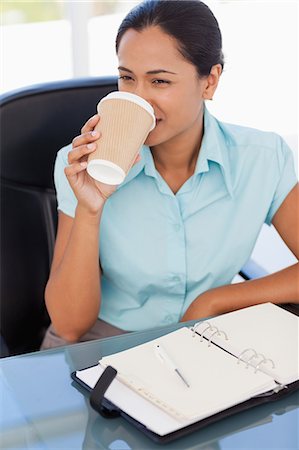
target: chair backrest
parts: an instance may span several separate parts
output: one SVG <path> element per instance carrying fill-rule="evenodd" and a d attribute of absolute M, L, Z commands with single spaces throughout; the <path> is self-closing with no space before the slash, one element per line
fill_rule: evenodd
<path fill-rule="evenodd" d="M 116 77 L 106 77 L 71 80 L 44 84 L 2 95 L 0 99 L 0 112 L 1 134 L 0 146 L 1 170 L 1 265 L 0 334 L 7 346 L 10 355 L 38 350 L 49 321 L 44 302 L 44 290 L 48 278 L 53 252 L 57 222 L 56 202 L 53 181 L 53 167 L 57 151 L 78 135 L 84 122 L 95 113 L 97 102 L 108 93 L 117 89 Z"/>

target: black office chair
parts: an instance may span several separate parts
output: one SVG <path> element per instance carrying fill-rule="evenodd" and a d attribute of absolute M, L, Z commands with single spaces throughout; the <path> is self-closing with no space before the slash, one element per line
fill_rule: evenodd
<path fill-rule="evenodd" d="M 12 355 L 38 350 L 49 323 L 49 319 L 44 302 L 44 290 L 48 277 L 53 251 L 57 222 L 56 202 L 53 181 L 53 166 L 58 149 L 71 142 L 72 138 L 79 134 L 83 123 L 96 112 L 97 102 L 109 92 L 117 89 L 116 77 L 78 79 L 44 84 L 2 95 L 0 99 L 0 114 L 1 136 L 0 144 L 1 170 L 1 289 L 0 312 L 0 356 Z"/>

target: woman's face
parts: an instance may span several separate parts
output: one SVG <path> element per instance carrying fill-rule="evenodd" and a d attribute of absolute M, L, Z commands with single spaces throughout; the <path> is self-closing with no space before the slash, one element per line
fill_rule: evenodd
<path fill-rule="evenodd" d="M 156 126 L 145 141 L 147 145 L 154 146 L 168 142 L 174 142 L 178 138 L 183 139 L 188 137 L 192 131 L 201 129 L 201 117 L 203 105 L 203 93 L 205 89 L 205 79 L 200 79 L 195 66 L 186 60 L 178 51 L 176 41 L 168 35 L 162 31 L 160 27 L 149 27 L 140 32 L 130 29 L 126 31 L 121 40 L 118 51 L 119 67 L 119 90 L 137 94 L 146 100 L 153 106 L 156 119 Z"/>

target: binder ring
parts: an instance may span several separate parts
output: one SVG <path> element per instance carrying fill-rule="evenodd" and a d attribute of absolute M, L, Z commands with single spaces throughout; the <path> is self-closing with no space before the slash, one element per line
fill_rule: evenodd
<path fill-rule="evenodd" d="M 215 334 L 219 334 L 219 329 L 216 327 L 215 326 L 216 330 L 210 335 L 208 343 L 208 347 L 210 347 L 212 342 L 212 338 Z"/>
<path fill-rule="evenodd" d="M 196 328 L 203 323 L 202 322 L 202 321 L 195 323 L 193 327 L 191 328 L 192 332 L 192 337 L 194 337 L 196 333 Z"/>
<path fill-rule="evenodd" d="M 211 331 L 212 331 L 214 327 L 208 322 L 206 322 L 208 325 L 209 326 L 205 328 L 202 332 L 203 333 L 198 333 L 201 337 L 200 342 L 202 342 L 204 337 L 204 333 L 209 329 L 211 329 Z"/>
<path fill-rule="evenodd" d="M 250 357 L 247 361 L 246 369 L 247 368 L 248 368 L 250 361 L 254 358 L 256 358 L 261 357 L 263 361 L 264 360 L 266 359 L 265 355 L 261 354 L 263 353 L 258 353 L 254 352 L 256 353 Z M 256 373 L 256 370 L 255 371 Z"/>
<path fill-rule="evenodd" d="M 245 362 L 248 362 L 246 361 L 241 359 L 242 355 L 250 351 L 253 351 L 254 353 L 255 354 L 251 356 L 257 356 L 257 351 L 256 353 L 255 349 L 252 348 L 248 348 L 244 350 L 239 354 L 237 364 L 241 364 L 240 363 L 241 360 Z M 247 369 L 248 365 L 248 363 L 246 367 Z"/>
<path fill-rule="evenodd" d="M 227 334 L 224 331 L 220 330 L 216 327 L 215 326 L 216 330 L 217 331 L 215 331 L 210 335 L 209 340 L 208 347 L 210 347 L 212 342 L 212 338 L 215 334 L 220 336 L 222 334 L 224 335 L 226 340 L 228 340 Z"/>
<path fill-rule="evenodd" d="M 272 359 L 266 358 L 263 359 L 263 360 L 258 363 L 255 369 L 255 374 L 258 371 L 261 364 L 265 364 L 269 362 L 272 364 L 272 369 L 276 368 L 275 367 L 275 365 Z"/>
<path fill-rule="evenodd" d="M 228 340 L 228 335 L 227 337 L 226 331 L 225 333 L 222 329 L 221 331 L 220 329 L 219 334 L 223 334 L 225 338 L 225 340 Z"/>

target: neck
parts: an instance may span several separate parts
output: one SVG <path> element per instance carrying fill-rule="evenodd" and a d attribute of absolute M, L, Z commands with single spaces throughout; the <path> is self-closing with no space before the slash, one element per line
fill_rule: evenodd
<path fill-rule="evenodd" d="M 193 173 L 195 168 L 203 135 L 203 112 L 200 117 L 197 119 L 195 124 L 188 130 L 165 143 L 160 144 L 151 148 L 151 150 L 157 170 L 161 172 L 176 172 L 176 171 Z"/>

